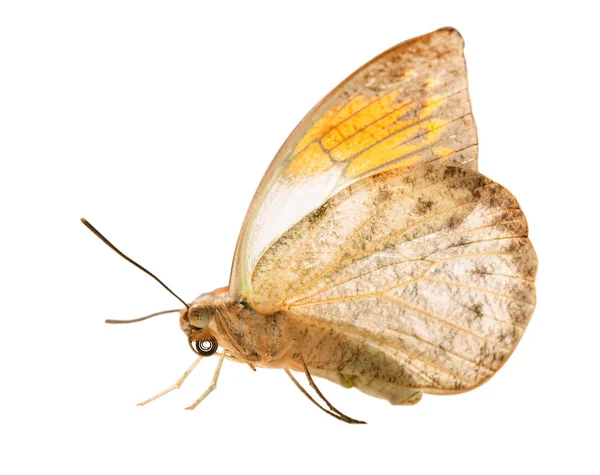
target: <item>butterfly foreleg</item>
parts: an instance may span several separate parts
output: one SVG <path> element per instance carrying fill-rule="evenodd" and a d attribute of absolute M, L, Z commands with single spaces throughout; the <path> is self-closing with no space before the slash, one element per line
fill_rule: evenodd
<path fill-rule="evenodd" d="M 228 351 L 223 350 L 220 356 L 220 358 L 215 371 L 211 384 L 207 389 L 193 404 L 186 408 L 188 410 L 193 410 L 216 388 L 222 365 Z"/>
<path fill-rule="evenodd" d="M 179 389 L 185 380 L 198 364 L 203 357 L 199 356 L 194 362 L 176 382 L 171 386 L 152 397 L 138 404 L 140 406 L 145 405 L 176 389 Z"/>

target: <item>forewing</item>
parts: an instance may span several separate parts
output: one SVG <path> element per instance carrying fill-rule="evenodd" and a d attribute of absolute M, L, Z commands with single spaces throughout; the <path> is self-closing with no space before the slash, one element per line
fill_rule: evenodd
<path fill-rule="evenodd" d="M 476 169 L 477 137 L 468 94 L 462 39 L 456 30 L 447 28 L 405 42 L 385 52 L 354 73 L 317 105 L 300 123 L 284 144 L 270 166 L 258 189 L 248 212 L 239 238 L 233 265 L 230 286 L 232 298 L 245 298 L 252 294 L 250 275 L 260 256 L 272 242 L 286 230 L 340 189 L 353 182 L 384 169 L 405 166 L 418 162 L 440 161 Z"/>
<path fill-rule="evenodd" d="M 283 234 L 261 257 L 252 276 L 253 296 L 249 303 L 264 315 L 283 310 L 300 330 L 297 340 L 307 364 L 321 373 L 354 379 L 372 389 L 376 382 L 433 392 L 454 392 L 473 388 L 492 376 L 509 357 L 525 330 L 535 305 L 534 280 L 538 262 L 528 236 L 526 220 L 516 200 L 506 189 L 473 170 L 432 164 L 382 172 L 355 183 L 342 190 Z"/>

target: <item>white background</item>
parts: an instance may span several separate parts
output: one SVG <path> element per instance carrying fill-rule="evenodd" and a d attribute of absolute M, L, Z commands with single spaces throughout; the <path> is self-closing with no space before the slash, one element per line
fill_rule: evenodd
<path fill-rule="evenodd" d="M 1 473 L 202 473 L 486 473 L 598 473 L 598 336 L 600 329 L 598 259 L 598 32 L 591 2 L 437 2 L 280 2 L 276 3 L 106 1 L 2 2 L 0 9 L 0 187 L 1 209 L 0 421 Z M 426 396 L 417 407 L 400 407 L 321 381 L 321 388 L 340 409 L 370 424 L 351 427 L 321 413 L 300 394 L 282 371 L 258 370 L 226 361 L 218 389 L 195 412 L 183 411 L 209 384 L 216 358 L 203 361 L 181 390 L 143 408 L 134 405 L 174 382 L 194 358 L 173 315 L 130 326 L 105 326 L 104 318 L 130 318 L 177 306 L 177 301 L 146 276 L 116 256 L 80 224 L 84 215 L 127 253 L 152 270 L 187 300 L 227 283 L 236 238 L 248 204 L 270 160 L 293 127 L 320 98 L 357 67 L 393 44 L 449 24 L 465 37 L 471 96 L 480 140 L 480 171 L 509 188 L 518 198 L 529 220 L 531 237 L 539 256 L 538 307 L 518 350 L 494 379 L 473 392 L 451 397 Z"/>

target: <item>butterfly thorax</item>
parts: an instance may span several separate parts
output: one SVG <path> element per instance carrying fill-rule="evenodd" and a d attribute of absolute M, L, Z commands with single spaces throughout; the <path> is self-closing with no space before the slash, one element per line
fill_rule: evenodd
<path fill-rule="evenodd" d="M 286 354 L 290 351 L 293 340 L 290 336 L 289 322 L 287 316 L 281 313 L 275 313 L 267 316 L 257 313 L 244 302 L 232 300 L 228 292 L 220 290 L 200 295 L 191 303 L 191 310 L 200 309 L 207 310 L 211 317 L 207 327 L 200 329 L 193 326 L 188 318 L 188 310 L 183 310 L 180 317 L 180 327 L 192 342 L 216 338 L 220 347 L 226 350 L 228 355 L 243 362 L 250 362 L 256 366 L 269 367 L 278 367 L 285 366 Z"/>

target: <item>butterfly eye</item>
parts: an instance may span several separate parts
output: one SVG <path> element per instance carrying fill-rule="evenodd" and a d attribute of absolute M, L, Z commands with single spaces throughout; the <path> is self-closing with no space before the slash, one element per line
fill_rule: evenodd
<path fill-rule="evenodd" d="M 217 339 L 212 335 L 208 340 L 203 340 L 192 342 L 191 343 L 192 348 L 198 355 L 203 356 L 210 356 L 216 352 L 218 348 L 218 343 Z"/>
<path fill-rule="evenodd" d="M 189 321 L 192 326 L 198 329 L 202 329 L 206 328 L 209 324 L 211 319 L 211 313 L 207 308 L 203 307 L 192 307 L 189 311 Z"/>

